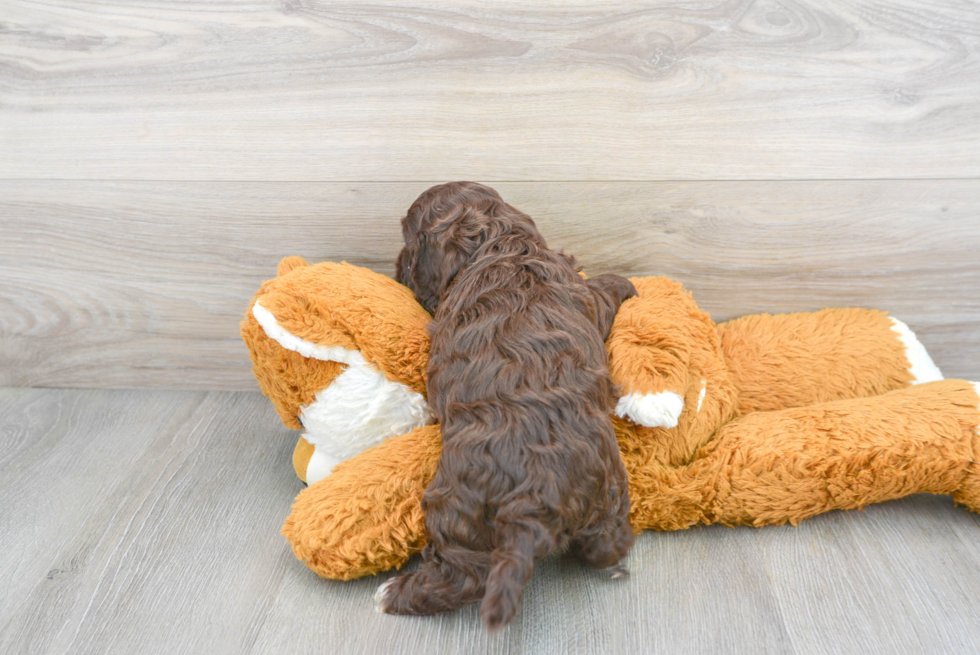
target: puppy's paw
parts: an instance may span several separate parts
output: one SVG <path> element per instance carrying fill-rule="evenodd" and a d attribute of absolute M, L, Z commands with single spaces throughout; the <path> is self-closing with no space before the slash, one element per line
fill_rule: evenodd
<path fill-rule="evenodd" d="M 389 613 L 391 605 L 392 587 L 397 578 L 393 577 L 380 585 L 376 591 L 373 597 L 376 612 L 381 613 Z"/>
<path fill-rule="evenodd" d="M 517 605 L 512 598 L 506 595 L 500 595 L 490 598 L 484 598 L 480 608 L 480 615 L 483 622 L 488 631 L 495 632 L 500 630 L 508 625 L 515 616 L 517 609 Z"/>
<path fill-rule="evenodd" d="M 610 575 L 610 579 L 617 580 L 615 579 L 629 578 L 629 570 L 624 566 L 620 565 L 616 565 L 604 570 Z"/>
<path fill-rule="evenodd" d="M 684 408 L 684 400 L 679 394 L 668 391 L 656 393 L 632 393 L 620 398 L 615 409 L 616 415 L 622 418 L 627 418 L 640 425 L 647 427 L 660 427 L 673 428 L 677 426 L 679 418 Z"/>

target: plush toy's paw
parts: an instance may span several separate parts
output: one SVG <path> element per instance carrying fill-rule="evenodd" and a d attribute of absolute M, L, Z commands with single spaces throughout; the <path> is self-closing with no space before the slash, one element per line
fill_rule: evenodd
<path fill-rule="evenodd" d="M 620 398 L 615 409 L 615 414 L 621 418 L 627 418 L 640 425 L 647 427 L 660 427 L 673 428 L 677 426 L 679 418 L 684 408 L 684 400 L 679 394 L 668 391 L 656 393 L 632 393 Z"/>
<path fill-rule="evenodd" d="M 390 599 L 389 594 L 392 585 L 395 581 L 397 577 L 393 577 L 381 584 L 376 591 L 373 598 L 376 612 L 381 613 L 387 613 L 389 608 L 389 603 Z"/>
<path fill-rule="evenodd" d="M 425 545 L 426 535 L 421 500 L 425 490 L 435 473 L 441 450 L 441 433 L 438 425 L 423 427 L 385 442 L 337 465 L 330 475 L 300 492 L 283 527 L 283 533 L 292 545 L 295 555 L 320 576 L 343 580 L 369 575 L 400 566 Z"/>
<path fill-rule="evenodd" d="M 327 477 L 336 465 L 343 461 L 341 458 L 333 457 L 327 453 L 321 448 L 314 448 L 306 465 L 304 473 L 301 478 L 307 485 L 311 485 Z"/>

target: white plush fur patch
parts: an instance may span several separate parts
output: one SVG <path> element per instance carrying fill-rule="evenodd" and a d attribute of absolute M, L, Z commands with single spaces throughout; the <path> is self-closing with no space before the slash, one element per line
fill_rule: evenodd
<path fill-rule="evenodd" d="M 924 347 L 907 325 L 903 322 L 892 317 L 888 317 L 892 323 L 891 329 L 898 334 L 905 348 L 906 357 L 910 364 L 909 371 L 913 377 L 912 385 L 944 379 L 942 374 L 929 355 Z"/>
<path fill-rule="evenodd" d="M 336 461 L 343 461 L 394 436 L 408 432 L 434 421 L 424 397 L 402 384 L 390 381 L 381 373 L 365 363 L 349 365 L 329 386 L 317 392 L 314 402 L 300 409 L 300 419 L 306 431 L 303 438 L 315 446 L 316 451 Z"/>
<path fill-rule="evenodd" d="M 252 309 L 252 313 L 266 334 L 286 349 L 297 352 L 306 357 L 326 361 L 330 361 L 347 364 L 365 363 L 359 351 L 346 349 L 340 346 L 324 346 L 312 343 L 294 335 L 281 326 L 271 312 L 255 302 Z"/>
<path fill-rule="evenodd" d="M 684 400 L 679 394 L 668 391 L 663 392 L 642 394 L 635 392 L 620 398 L 615 409 L 616 415 L 622 418 L 627 417 L 637 424 L 647 427 L 664 427 L 671 428 L 676 427 L 684 406 Z"/>
<path fill-rule="evenodd" d="M 697 412 L 700 412 L 703 402 L 706 396 L 706 381 L 701 380 L 702 387 L 699 393 L 699 396 L 697 408 Z"/>
<path fill-rule="evenodd" d="M 336 464 L 379 444 L 386 439 L 434 422 L 434 418 L 423 396 L 401 383 L 389 380 L 365 360 L 359 351 L 346 349 L 339 346 L 322 346 L 302 339 L 284 329 L 270 312 L 256 302 L 253 306 L 253 313 L 267 335 L 284 347 L 310 358 L 347 364 L 347 368 L 335 378 L 330 385 L 316 393 L 314 401 L 300 410 L 299 417 L 305 429 L 304 438 L 314 446 L 314 452 L 307 469 L 307 483 L 311 484 L 327 476 Z"/>
<path fill-rule="evenodd" d="M 314 451 L 307 465 L 307 469 L 305 475 L 305 480 L 306 484 L 311 485 L 318 481 L 323 479 L 329 475 L 334 467 L 343 460 L 331 457 L 324 452 L 324 449 L 317 449 L 314 445 Z"/>

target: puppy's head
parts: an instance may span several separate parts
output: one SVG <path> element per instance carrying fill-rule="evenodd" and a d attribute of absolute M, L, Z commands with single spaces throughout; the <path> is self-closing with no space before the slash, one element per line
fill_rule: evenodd
<path fill-rule="evenodd" d="M 504 202 L 498 193 L 488 186 L 471 182 L 452 182 L 432 187 L 420 195 L 401 222 L 405 244 L 396 262 L 396 276 L 398 281 L 411 289 L 419 301 L 430 313 L 434 313 L 444 295 L 461 269 L 477 258 L 479 249 L 489 241 L 509 237 L 546 247 L 532 220 L 526 215 Z"/>

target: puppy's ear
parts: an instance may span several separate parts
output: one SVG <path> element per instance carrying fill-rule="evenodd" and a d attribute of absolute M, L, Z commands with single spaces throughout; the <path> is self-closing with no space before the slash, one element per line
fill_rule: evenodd
<path fill-rule="evenodd" d="M 402 248 L 396 260 L 396 266 L 395 277 L 396 281 L 405 286 L 412 288 L 410 281 L 411 265 L 415 257 L 412 250 L 408 245 Z"/>
<path fill-rule="evenodd" d="M 603 340 L 607 339 L 617 312 L 624 301 L 637 295 L 636 289 L 630 280 L 614 274 L 603 274 L 585 281 L 586 285 L 592 292 L 596 302 L 596 322 Z"/>
<path fill-rule="evenodd" d="M 428 312 L 434 315 L 438 305 L 459 271 L 468 260 L 466 255 L 453 246 L 447 247 L 443 244 L 437 243 L 438 235 L 423 234 L 418 237 L 416 254 L 411 259 L 408 285 L 415 293 L 417 299 Z"/>

